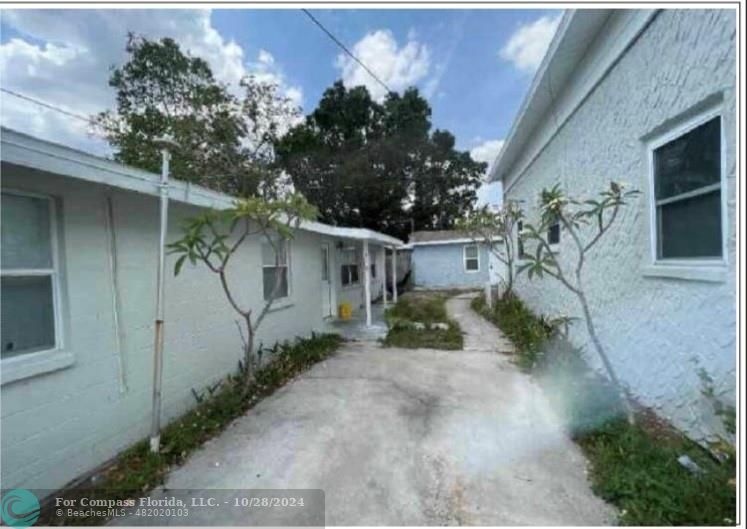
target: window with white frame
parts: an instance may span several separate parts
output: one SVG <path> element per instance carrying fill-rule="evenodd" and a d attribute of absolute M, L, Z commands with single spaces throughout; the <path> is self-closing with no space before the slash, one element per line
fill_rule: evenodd
<path fill-rule="evenodd" d="M 342 286 L 347 286 L 354 285 L 359 283 L 359 266 L 360 260 L 357 248 L 351 247 L 342 249 L 340 253 L 341 265 L 341 282 Z"/>
<path fill-rule="evenodd" d="M 652 166 L 653 224 L 652 235 L 654 242 L 653 250 L 656 260 L 699 259 L 721 259 L 723 254 L 721 135 L 721 117 L 711 115 L 673 138 L 671 136 L 652 146 L 651 160 Z"/>
<path fill-rule="evenodd" d="M 0 358 L 5 359 L 30 353 L 57 349 L 61 346 L 59 336 L 60 330 L 58 302 L 58 288 L 59 274 L 56 261 L 55 204 L 50 197 L 17 192 L 3 191 L 1 197 L 1 257 L 0 261 L 1 299 L 0 315 L 2 336 Z"/>
<path fill-rule="evenodd" d="M 469 244 L 464 246 L 464 265 L 465 271 L 470 272 L 475 272 L 479 271 L 479 250 L 477 245 L 473 244 Z"/>
<path fill-rule="evenodd" d="M 286 240 L 281 240 L 275 241 L 274 246 L 265 240 L 262 244 L 262 259 L 264 299 L 268 300 L 272 297 L 274 291 L 274 299 L 280 299 L 288 297 L 290 293 L 289 283 L 289 242 Z"/>

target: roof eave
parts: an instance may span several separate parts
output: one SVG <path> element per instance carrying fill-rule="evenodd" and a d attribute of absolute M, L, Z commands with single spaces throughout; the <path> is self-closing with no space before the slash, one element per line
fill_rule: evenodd
<path fill-rule="evenodd" d="M 0 129 L 1 157 L 0 161 L 63 176 L 155 196 L 160 195 L 160 179 L 159 175 L 131 167 L 75 149 L 2 127 Z M 217 192 L 198 185 L 172 179 L 169 183 L 169 196 L 174 201 L 205 208 L 226 209 L 233 206 L 237 198 L 226 194 Z M 354 228 L 334 226 L 314 221 L 305 221 L 298 227 L 303 230 L 330 236 L 368 241 L 396 247 L 404 245 L 404 241 L 376 231 L 362 228 Z"/>

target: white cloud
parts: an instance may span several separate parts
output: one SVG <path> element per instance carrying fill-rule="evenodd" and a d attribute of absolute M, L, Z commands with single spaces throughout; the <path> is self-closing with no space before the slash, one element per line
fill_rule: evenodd
<path fill-rule="evenodd" d="M 302 100 L 301 88 L 287 85 L 286 80 L 271 54 L 262 49 L 256 62 L 247 62 L 243 49 L 235 41 L 225 39 L 211 23 L 211 10 L 2 10 L 2 22 L 15 29 L 21 35 L 0 45 L 0 76 L 3 86 L 84 115 L 96 113 L 114 107 L 115 93 L 108 85 L 111 66 L 123 64 L 126 60 L 125 45 L 128 31 L 153 39 L 171 37 L 194 56 L 200 56 L 208 62 L 218 80 L 227 84 L 232 91 L 238 92 L 238 81 L 248 73 L 257 72 L 277 82 L 285 94 L 299 104 Z M 109 151 L 104 140 L 95 140 L 85 134 L 86 124 L 2 93 L 2 124 L 49 140 L 100 153 Z"/>
<path fill-rule="evenodd" d="M 487 177 L 497 157 L 505 142 L 501 139 L 484 141 L 470 150 L 470 154 L 475 161 L 486 162 L 488 165 L 485 175 Z M 502 203 L 502 186 L 501 182 L 485 182 L 477 191 L 477 206 L 486 205 L 500 206 Z"/>
<path fill-rule="evenodd" d="M 544 16 L 530 23 L 521 25 L 512 35 L 500 51 L 500 57 L 511 62 L 520 70 L 531 73 L 535 71 L 542 61 L 563 15 L 552 16 Z"/>
<path fill-rule="evenodd" d="M 266 50 L 260 49 L 256 61 L 248 65 L 249 72 L 262 82 L 273 84 L 277 85 L 281 94 L 290 99 L 292 103 L 298 106 L 302 106 L 303 102 L 303 91 L 301 87 L 297 86 L 289 86 L 282 70 L 276 64 L 274 56 Z"/>
<path fill-rule="evenodd" d="M 470 150 L 470 154 L 475 161 L 484 162 L 488 163 L 486 174 L 490 172 L 491 168 L 504 144 L 504 140 L 500 139 L 488 140 L 474 147 Z"/>
<path fill-rule="evenodd" d="M 403 47 L 399 46 L 391 31 L 387 30 L 378 30 L 367 34 L 352 47 L 352 53 L 392 90 L 400 91 L 416 83 L 428 75 L 430 65 L 430 53 L 428 47 L 411 38 Z M 346 87 L 365 86 L 375 100 L 382 101 L 386 95 L 386 90 L 375 79 L 350 57 L 344 54 L 339 54 L 334 65 L 341 70 L 343 83 Z"/>

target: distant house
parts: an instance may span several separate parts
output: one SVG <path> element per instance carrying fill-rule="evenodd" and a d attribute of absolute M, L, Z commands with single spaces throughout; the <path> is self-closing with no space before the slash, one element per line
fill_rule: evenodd
<path fill-rule="evenodd" d="M 150 422 L 156 272 L 159 226 L 159 176 L 12 131 L 1 129 L 2 209 L 2 289 L 0 361 L 2 412 L 2 482 L 5 487 L 55 489 L 114 456 L 119 451 L 147 435 Z M 358 313 L 365 313 L 371 299 L 381 295 L 385 277 L 385 248 L 396 249 L 403 242 L 375 231 L 305 222 L 288 243 L 281 264 L 286 279 L 280 296 L 259 331 L 258 341 L 267 344 L 325 330 L 325 320 L 335 317 L 339 303 L 349 302 Z M 201 389 L 234 371 L 241 356 L 241 343 L 233 313 L 216 277 L 201 266 L 187 266 L 178 277 L 167 275 L 163 404 L 164 423 L 196 404 L 190 390 Z M 262 272 L 275 267 L 274 252 L 257 237 L 241 248 L 229 275 L 242 302 L 258 310 L 275 275 Z M 179 238 L 181 221 L 207 208 L 230 208 L 234 198 L 197 186 L 171 181 L 168 242 Z"/>
<path fill-rule="evenodd" d="M 498 283 L 501 268 L 484 245 L 477 244 L 462 232 L 450 230 L 440 231 L 416 231 L 411 234 L 407 246 L 412 252 L 411 257 L 412 283 L 416 288 L 433 289 L 464 288 L 481 288 L 489 282 Z"/>
<path fill-rule="evenodd" d="M 703 368 L 714 381 L 714 390 L 724 402 L 735 403 L 736 313 L 736 42 L 736 11 L 726 9 L 584 10 L 566 12 L 493 168 L 491 178 L 502 181 L 506 200 L 519 200 L 530 221 L 538 220 L 537 197 L 542 188 L 559 184 L 573 196 L 589 198 L 617 179 L 644 193 L 622 211 L 618 222 L 593 251 L 587 264 L 586 287 L 601 338 L 619 375 L 640 402 L 653 408 L 696 439 L 704 439 L 720 429 L 698 371 Z M 514 289 L 538 313 L 579 316 L 579 308 L 573 296 L 552 279 L 532 280 L 521 274 Z M 575 246 L 567 232 L 556 227 L 552 235 L 560 260 L 573 258 Z M 569 338 L 587 352 L 592 350 L 584 325 L 574 325 Z M 594 354 L 586 357 L 596 363 Z"/>

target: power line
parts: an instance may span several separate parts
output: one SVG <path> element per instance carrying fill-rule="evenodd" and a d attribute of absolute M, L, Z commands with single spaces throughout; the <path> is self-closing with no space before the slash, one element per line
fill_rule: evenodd
<path fill-rule="evenodd" d="M 309 10 L 302 8 L 301 10 L 334 42 L 349 56 L 357 63 L 375 80 L 389 93 L 394 92 L 386 84 L 339 40 L 311 14 Z"/>
<path fill-rule="evenodd" d="M 96 123 L 88 117 L 66 110 L 51 104 L 17 92 L 8 89 L 0 86 L 0 91 L 29 102 L 36 104 L 45 108 L 59 112 L 66 115 L 86 122 L 91 125 L 96 126 Z"/>

